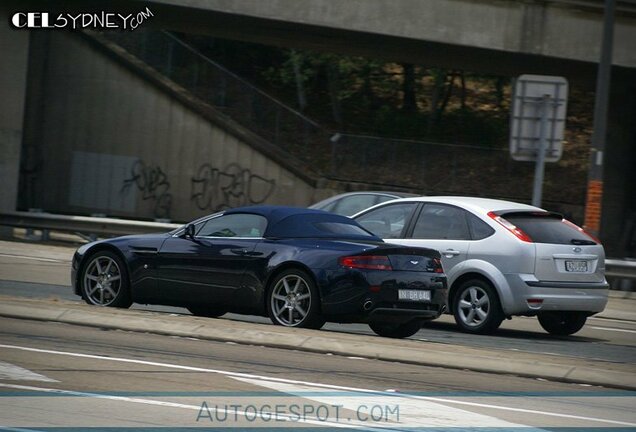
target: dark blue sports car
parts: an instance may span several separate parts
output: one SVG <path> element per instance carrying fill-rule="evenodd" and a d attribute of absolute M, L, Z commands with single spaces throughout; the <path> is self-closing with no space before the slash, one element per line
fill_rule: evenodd
<path fill-rule="evenodd" d="M 229 312 L 269 316 L 275 324 L 293 327 L 320 328 L 326 321 L 343 322 L 367 322 L 377 334 L 390 337 L 407 337 L 417 332 L 423 320 L 434 319 L 444 311 L 446 299 L 446 278 L 442 269 L 439 251 L 387 244 L 349 218 L 317 210 L 286 207 L 260 206 L 233 209 L 201 218 L 169 233 L 120 237 L 91 243 L 80 247 L 73 256 L 72 283 L 76 294 L 82 296 L 88 304 L 128 308 L 133 302 L 187 307 L 195 315 L 217 317 Z"/>

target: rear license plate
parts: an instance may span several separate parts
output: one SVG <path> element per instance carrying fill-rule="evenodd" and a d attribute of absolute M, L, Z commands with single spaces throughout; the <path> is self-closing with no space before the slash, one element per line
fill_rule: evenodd
<path fill-rule="evenodd" d="M 398 290 L 398 299 L 405 301 L 414 301 L 419 302 L 430 301 L 431 297 L 431 291 L 427 290 Z"/>
<path fill-rule="evenodd" d="M 565 268 L 567 272 L 587 272 L 588 270 L 588 265 L 587 261 L 565 261 Z"/>

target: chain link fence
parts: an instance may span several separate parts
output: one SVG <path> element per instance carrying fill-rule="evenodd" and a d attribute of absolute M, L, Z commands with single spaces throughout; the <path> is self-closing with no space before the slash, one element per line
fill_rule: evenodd
<path fill-rule="evenodd" d="M 440 193 L 507 197 L 520 199 L 529 198 L 534 164 L 512 161 L 507 150 L 464 145 L 457 145 L 346 134 L 327 130 L 297 111 L 287 106 L 234 74 L 170 33 L 163 31 L 139 30 L 134 32 L 103 32 L 102 36 L 115 43 L 172 81 L 243 126 L 291 154 L 306 164 L 308 168 L 324 177 L 351 182 L 358 182 L 420 190 L 427 194 Z M 568 194 L 579 196 L 585 192 L 577 189 Z M 546 184 L 546 199 L 551 195 L 550 184 Z M 547 167 L 547 178 L 552 167 Z"/>

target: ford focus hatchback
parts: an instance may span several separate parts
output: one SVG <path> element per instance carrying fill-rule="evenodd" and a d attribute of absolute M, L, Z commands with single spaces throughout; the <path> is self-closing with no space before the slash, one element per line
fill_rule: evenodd
<path fill-rule="evenodd" d="M 390 243 L 426 247 L 439 250 L 448 279 L 448 307 L 460 329 L 472 333 L 486 333 L 498 328 L 504 318 L 515 316 L 537 316 L 542 327 L 551 334 L 568 335 L 579 331 L 584 325 L 588 316 L 603 311 L 607 303 L 609 286 L 604 277 L 604 250 L 600 242 L 560 215 L 532 206 L 506 201 L 466 197 L 420 197 L 400 199 L 377 205 L 353 216 L 359 224 Z"/>

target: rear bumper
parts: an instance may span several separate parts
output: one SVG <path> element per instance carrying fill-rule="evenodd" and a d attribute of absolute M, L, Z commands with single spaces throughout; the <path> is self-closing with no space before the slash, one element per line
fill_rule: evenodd
<path fill-rule="evenodd" d="M 503 306 L 507 315 L 534 314 L 544 311 L 579 311 L 593 313 L 603 312 L 608 302 L 609 285 L 606 281 L 589 283 L 577 282 L 563 282 L 539 281 L 526 275 L 508 275 L 507 277 L 512 293 L 512 304 Z"/>
<path fill-rule="evenodd" d="M 393 322 L 406 322 L 416 319 L 429 320 L 437 317 L 442 314 L 446 306 L 447 284 L 445 275 L 422 272 L 396 271 L 356 271 L 349 270 L 328 272 L 322 275 L 321 280 L 322 313 L 329 321 L 342 322 L 368 322 L 372 321 Z M 430 301 L 406 301 L 398 299 L 398 293 L 401 289 L 430 291 Z"/>
<path fill-rule="evenodd" d="M 429 310 L 419 309 L 412 309 L 380 307 L 370 310 L 368 314 L 368 321 L 389 322 L 401 322 L 410 321 L 415 319 L 428 320 L 436 318 L 444 311 L 445 307 L 443 305 L 442 309 L 435 307 Z"/>

